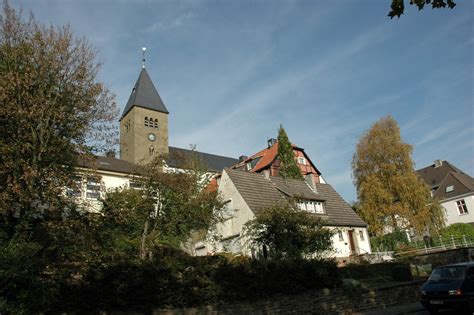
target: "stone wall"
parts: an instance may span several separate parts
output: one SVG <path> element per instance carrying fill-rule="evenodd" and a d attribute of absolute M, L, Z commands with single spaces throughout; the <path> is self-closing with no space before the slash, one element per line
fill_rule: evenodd
<path fill-rule="evenodd" d="M 464 262 L 472 260 L 471 256 L 472 257 L 474 253 L 474 247 L 467 247 L 465 248 L 452 249 L 445 251 L 441 252 L 429 253 L 407 258 L 411 264 L 420 265 L 430 264 L 434 267 L 446 264 Z"/>
<path fill-rule="evenodd" d="M 174 309 L 157 309 L 151 313 L 155 315 L 186 315 L 209 314 L 217 315 L 244 314 L 350 314 L 355 312 L 359 312 L 372 310 L 419 301 L 419 289 L 423 281 L 412 282 L 382 287 L 375 289 L 358 289 L 351 291 L 340 289 L 331 290 L 327 289 L 309 292 L 303 294 L 282 296 L 262 301 L 222 304 L 196 308 Z M 126 313 L 118 312 L 111 312 L 110 315 L 120 315 Z"/>

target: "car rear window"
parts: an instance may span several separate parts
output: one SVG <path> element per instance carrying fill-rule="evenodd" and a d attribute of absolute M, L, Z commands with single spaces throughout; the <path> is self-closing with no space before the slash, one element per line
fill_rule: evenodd
<path fill-rule="evenodd" d="M 451 280 L 464 279 L 465 275 L 465 267 L 461 266 L 448 266 L 446 267 L 438 267 L 434 269 L 428 280 L 432 281 L 447 280 Z"/>

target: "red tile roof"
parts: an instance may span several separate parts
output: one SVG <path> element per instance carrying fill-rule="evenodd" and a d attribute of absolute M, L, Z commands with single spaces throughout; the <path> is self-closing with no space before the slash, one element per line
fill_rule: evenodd
<path fill-rule="evenodd" d="M 268 148 L 266 148 L 256 153 L 242 161 L 232 167 L 233 169 L 240 168 L 244 166 L 249 162 L 258 158 L 261 158 L 254 167 L 249 171 L 254 172 L 258 172 L 264 169 L 269 166 L 274 162 L 278 155 L 278 142 L 277 142 Z M 321 174 L 311 161 L 306 154 L 304 154 L 307 158 L 307 159 L 319 175 Z M 292 148 L 304 152 L 304 149 L 299 147 L 294 144 L 291 144 Z"/>

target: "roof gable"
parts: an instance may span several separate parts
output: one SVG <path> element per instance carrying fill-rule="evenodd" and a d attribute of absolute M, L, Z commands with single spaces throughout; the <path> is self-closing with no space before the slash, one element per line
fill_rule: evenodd
<path fill-rule="evenodd" d="M 437 167 L 433 164 L 421 169 L 415 171 L 425 182 L 429 187 L 433 188 L 438 187 L 447 175 L 451 172 L 456 172 L 463 173 L 461 171 L 447 161 L 442 161 L 442 165 Z"/>
<path fill-rule="evenodd" d="M 474 192 L 474 179 L 468 175 L 463 173 L 450 172 L 444 179 L 440 184 L 438 188 L 435 192 L 433 196 L 440 199 L 446 199 L 454 197 L 465 194 L 470 192 Z M 451 189 L 447 191 L 447 188 L 452 186 L 452 191 Z"/>
<path fill-rule="evenodd" d="M 258 172 L 270 166 L 275 160 L 278 156 L 278 141 L 270 147 L 264 149 L 256 153 L 242 161 L 233 166 L 233 168 L 239 168 L 244 167 L 246 163 L 253 161 L 258 159 L 258 162 L 252 167 L 251 172 Z M 303 149 L 291 143 L 293 150 L 301 151 L 304 155 L 306 159 L 319 175 L 321 175 L 321 173 L 316 167 L 308 156 Z"/>
<path fill-rule="evenodd" d="M 122 114 L 120 120 L 124 118 L 133 107 L 136 106 L 168 114 L 169 113 L 152 81 L 145 68 L 142 69 L 137 80 Z"/>

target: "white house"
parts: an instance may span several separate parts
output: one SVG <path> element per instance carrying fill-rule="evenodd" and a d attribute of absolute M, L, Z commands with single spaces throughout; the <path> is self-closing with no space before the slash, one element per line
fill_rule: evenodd
<path fill-rule="evenodd" d="M 227 219 L 218 228 L 222 238 L 221 242 L 216 245 L 209 243 L 202 242 L 196 245 L 196 254 L 201 255 L 206 255 L 215 251 L 231 252 L 237 254 L 252 255 L 253 250 L 246 238 L 244 228 L 246 223 L 254 218 L 264 209 L 276 205 L 287 205 L 289 200 L 297 200 L 297 205 L 301 210 L 310 212 L 324 220 L 324 226 L 336 231 L 332 239 L 334 251 L 327 255 L 343 260 L 348 259 L 352 256 L 371 253 L 370 245 L 367 230 L 367 225 L 328 183 L 312 183 L 307 180 L 285 179 L 278 176 L 271 176 L 266 173 L 247 172 L 243 170 L 226 168 L 218 180 L 218 192 L 226 203 Z"/>
<path fill-rule="evenodd" d="M 456 223 L 469 223 L 474 224 L 474 178 L 463 172 L 447 161 L 441 160 L 436 160 L 434 164 L 418 170 L 416 172 L 426 183 L 431 189 L 432 196 L 440 201 L 445 213 L 446 225 L 450 225 Z"/>

